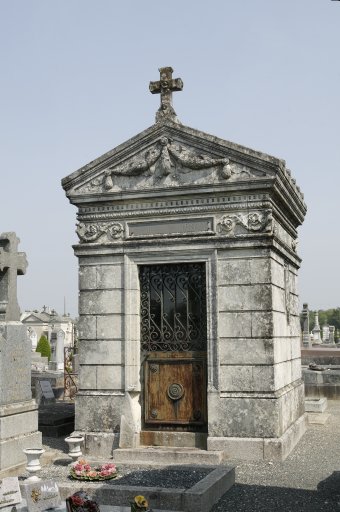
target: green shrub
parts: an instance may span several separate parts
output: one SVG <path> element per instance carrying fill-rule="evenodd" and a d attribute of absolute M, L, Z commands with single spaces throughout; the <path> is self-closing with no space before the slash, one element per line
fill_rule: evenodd
<path fill-rule="evenodd" d="M 45 335 L 42 335 L 39 340 L 36 348 L 36 352 L 40 352 L 42 357 L 48 357 L 48 361 L 50 360 L 51 354 L 51 346 L 48 340 Z"/>

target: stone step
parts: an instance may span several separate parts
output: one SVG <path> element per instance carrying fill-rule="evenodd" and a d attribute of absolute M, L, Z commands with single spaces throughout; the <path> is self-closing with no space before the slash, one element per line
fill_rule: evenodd
<path fill-rule="evenodd" d="M 197 448 L 204 450 L 207 450 L 207 433 L 176 432 L 162 431 L 154 431 L 146 430 L 140 432 L 140 445 L 145 446 L 162 447 Z"/>
<path fill-rule="evenodd" d="M 218 465 L 222 463 L 227 459 L 226 452 L 222 451 L 212 451 L 202 450 L 198 448 L 188 448 L 143 446 L 138 448 L 132 448 L 126 449 L 120 448 L 113 451 L 113 461 L 118 464 L 127 464 L 164 465 L 183 464 Z"/>

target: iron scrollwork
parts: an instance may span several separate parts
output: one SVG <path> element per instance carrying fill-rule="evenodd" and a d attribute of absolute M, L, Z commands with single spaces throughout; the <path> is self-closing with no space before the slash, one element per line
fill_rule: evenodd
<path fill-rule="evenodd" d="M 167 352 L 178 351 L 205 350 L 207 338 L 206 313 L 206 288 L 205 265 L 201 263 L 185 263 L 179 264 L 140 266 L 139 274 L 141 293 L 141 340 L 142 350 L 149 352 L 162 351 Z"/>

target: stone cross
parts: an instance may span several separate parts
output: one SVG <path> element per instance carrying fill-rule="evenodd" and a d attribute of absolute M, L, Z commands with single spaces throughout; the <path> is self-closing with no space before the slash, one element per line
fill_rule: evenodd
<path fill-rule="evenodd" d="M 173 69 L 170 67 L 159 68 L 160 76 L 160 80 L 155 82 L 150 82 L 149 89 L 152 94 L 160 94 L 160 98 L 161 102 L 160 107 L 156 114 L 156 121 L 160 121 L 161 119 L 168 118 L 172 119 L 174 121 L 178 122 L 176 114 L 172 106 L 172 91 L 181 91 L 183 88 L 183 81 L 179 78 L 173 79 L 172 77 Z"/>
<path fill-rule="evenodd" d="M 21 275 L 25 274 L 28 263 L 27 264 L 26 254 L 22 252 L 17 252 L 18 245 L 20 240 L 14 232 L 9 232 L 0 234 L 0 321 L 20 321 L 20 310 L 17 299 L 17 275 Z"/>

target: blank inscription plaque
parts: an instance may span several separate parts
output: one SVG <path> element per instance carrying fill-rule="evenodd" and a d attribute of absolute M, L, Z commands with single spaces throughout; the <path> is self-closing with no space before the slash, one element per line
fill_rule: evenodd
<path fill-rule="evenodd" d="M 148 237 L 152 237 L 166 235 L 172 236 L 188 234 L 214 234 L 213 227 L 213 220 L 212 216 L 207 218 L 203 218 L 179 220 L 155 221 L 132 223 L 128 223 L 129 238 Z"/>

